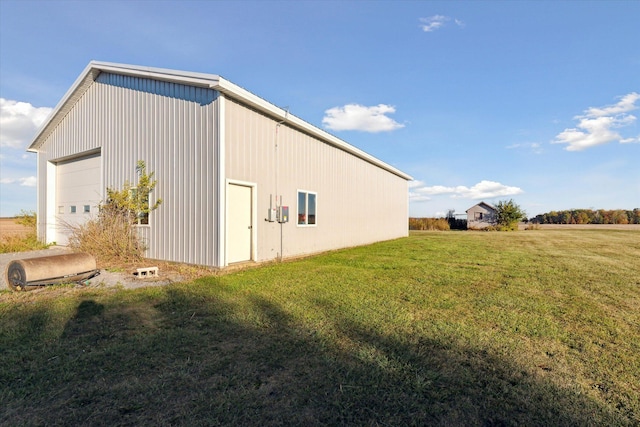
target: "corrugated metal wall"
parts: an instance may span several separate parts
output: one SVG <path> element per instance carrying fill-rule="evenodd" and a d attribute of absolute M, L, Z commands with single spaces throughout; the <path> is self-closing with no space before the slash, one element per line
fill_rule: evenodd
<path fill-rule="evenodd" d="M 408 189 L 406 180 L 286 125 L 280 125 L 276 138 L 276 121 L 227 98 L 225 114 L 226 132 L 226 178 L 257 183 L 257 260 L 275 259 L 280 253 L 280 224 L 265 221 L 271 195 L 282 194 L 284 205 L 290 206 L 290 222 L 283 225 L 282 252 L 284 257 L 364 244 L 408 235 Z M 297 190 L 305 190 L 317 193 L 317 226 L 297 226 Z"/>
<path fill-rule="evenodd" d="M 212 90 L 141 78 L 102 73 L 79 100 L 63 121 L 52 133 L 39 150 L 39 182 L 44 182 L 48 162 L 100 148 L 102 152 L 104 187 L 121 188 L 125 181 L 136 182 L 135 166 L 138 160 L 145 160 L 148 171 L 154 172 L 158 183 L 151 199 L 162 198 L 163 202 L 159 209 L 150 215 L 150 226 L 142 226 L 139 231 L 146 239 L 149 247 L 148 256 L 152 258 L 206 265 L 216 265 L 217 255 L 216 239 L 217 233 L 216 208 L 219 195 L 216 161 L 218 155 L 217 132 L 214 127 L 218 93 Z M 46 190 L 39 191 L 39 215 L 46 218 Z"/>

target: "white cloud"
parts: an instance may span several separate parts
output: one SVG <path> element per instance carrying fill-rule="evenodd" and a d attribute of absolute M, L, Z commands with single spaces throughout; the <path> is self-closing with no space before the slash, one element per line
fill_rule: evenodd
<path fill-rule="evenodd" d="M 30 103 L 22 102 L 0 98 L 0 147 L 23 148 L 31 139 L 52 110 L 52 108 L 44 107 L 34 107 Z"/>
<path fill-rule="evenodd" d="M 383 104 L 368 107 L 357 104 L 348 104 L 342 107 L 335 107 L 325 111 L 325 116 L 322 121 L 323 125 L 328 129 L 339 131 L 344 130 L 355 130 L 368 132 L 372 133 L 390 131 L 404 127 L 404 125 L 397 122 L 386 115 L 395 113 L 395 107 Z"/>
<path fill-rule="evenodd" d="M 419 19 L 421 23 L 420 28 L 425 32 L 432 32 L 444 26 L 448 22 L 453 18 L 447 16 L 441 15 L 433 15 L 433 16 Z M 457 27 L 464 28 L 466 24 L 462 21 L 456 18 L 453 19 Z"/>
<path fill-rule="evenodd" d="M 409 200 L 412 202 L 423 202 L 431 200 L 431 198 L 427 196 L 417 193 L 409 191 Z"/>
<path fill-rule="evenodd" d="M 446 16 L 440 15 L 435 15 L 430 17 L 424 18 L 420 18 L 420 20 L 423 24 L 421 26 L 422 30 L 426 32 L 432 32 L 443 26 L 446 22 L 450 20 L 450 18 Z"/>
<path fill-rule="evenodd" d="M 421 202 L 431 200 L 431 198 L 423 194 L 417 192 L 411 190 L 415 189 L 422 189 L 426 184 L 422 181 L 417 180 L 413 180 L 408 183 L 409 191 L 409 200 L 413 202 Z"/>
<path fill-rule="evenodd" d="M 37 183 L 37 178 L 34 176 L 29 176 L 31 177 L 21 178 L 18 180 L 22 183 L 19 185 L 24 186 L 31 187 L 35 187 Z"/>
<path fill-rule="evenodd" d="M 20 186 L 34 187 L 36 186 L 37 180 L 35 176 L 31 176 L 27 177 L 15 179 L 9 178 L 4 178 L 0 179 L 0 184 L 14 184 L 19 183 Z"/>
<path fill-rule="evenodd" d="M 416 185 L 411 187 L 410 196 L 410 200 L 415 201 L 420 201 L 422 197 L 429 201 L 429 196 L 442 195 L 450 195 L 451 198 L 488 199 L 503 196 L 509 196 L 523 193 L 522 189 L 518 187 L 509 186 L 493 181 L 484 180 L 471 187 L 461 186 L 450 187 L 435 185 L 437 186 L 427 186 L 419 181 L 421 185 Z"/>
<path fill-rule="evenodd" d="M 632 111 L 639 108 L 635 106 L 635 102 L 640 99 L 640 94 L 633 92 L 620 98 L 620 101 L 616 104 L 602 108 L 592 107 L 585 111 L 587 116 L 597 117 L 614 115 Z"/>
<path fill-rule="evenodd" d="M 575 128 L 566 129 L 557 135 L 552 144 L 568 144 L 565 150 L 570 151 L 580 151 L 590 147 L 601 145 L 617 141 L 621 143 L 640 143 L 640 137 L 622 137 L 616 129 L 631 125 L 636 122 L 636 117 L 628 113 L 638 108 L 635 104 L 640 98 L 640 94 L 633 92 L 620 98 L 619 102 L 613 105 L 602 107 L 591 107 L 585 110 L 585 114 L 574 117 L 578 122 Z"/>

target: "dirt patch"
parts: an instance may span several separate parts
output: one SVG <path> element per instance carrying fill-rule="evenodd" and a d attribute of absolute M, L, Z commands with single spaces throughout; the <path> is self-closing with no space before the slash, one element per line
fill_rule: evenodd
<path fill-rule="evenodd" d="M 100 274 L 78 286 L 89 287 L 118 287 L 129 289 L 151 286 L 158 286 L 165 285 L 176 282 L 181 282 L 204 274 L 204 269 L 198 270 L 194 267 L 195 272 L 186 267 L 181 268 L 162 262 L 159 263 L 151 260 L 146 260 L 138 266 L 112 269 L 110 268 L 100 269 Z M 56 246 L 48 249 L 36 251 L 0 254 L 0 273 L 2 273 L 2 277 L 0 277 L 0 290 L 4 290 L 8 289 L 6 281 L 6 270 L 9 263 L 14 260 L 65 254 L 71 252 L 68 248 Z M 158 266 L 160 271 L 157 278 L 139 279 L 134 273 L 137 267 L 150 267 L 153 266 Z"/>
<path fill-rule="evenodd" d="M 7 237 L 26 237 L 30 230 L 29 227 L 22 225 L 17 223 L 15 218 L 0 218 L 0 239 L 3 239 Z"/>

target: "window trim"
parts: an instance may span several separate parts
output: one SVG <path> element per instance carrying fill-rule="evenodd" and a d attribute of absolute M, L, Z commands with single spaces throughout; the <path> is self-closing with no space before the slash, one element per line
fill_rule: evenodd
<path fill-rule="evenodd" d="M 318 192 L 313 191 L 298 189 L 296 193 L 296 208 L 297 206 L 296 214 L 296 225 L 299 227 L 316 227 L 318 224 L 317 214 L 318 212 Z M 315 207 L 314 218 L 315 220 L 313 224 L 308 224 L 308 204 L 309 206 L 308 197 L 311 193 L 315 198 Z M 300 213 L 300 194 L 305 194 L 305 203 L 304 207 L 305 223 L 299 223 Z"/>

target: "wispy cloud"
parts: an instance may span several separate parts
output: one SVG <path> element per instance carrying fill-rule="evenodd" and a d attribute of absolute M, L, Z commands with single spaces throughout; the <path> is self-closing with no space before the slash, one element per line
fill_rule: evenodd
<path fill-rule="evenodd" d="M 28 143 L 40 126 L 51 112 L 53 108 L 43 107 L 35 107 L 29 103 L 0 98 L 0 147 L 19 148 L 23 148 Z"/>
<path fill-rule="evenodd" d="M 0 179 L 0 184 L 18 184 L 22 186 L 32 187 L 36 187 L 37 180 L 35 176 L 28 176 L 30 177 L 19 178 L 15 179 L 7 178 Z"/>
<path fill-rule="evenodd" d="M 524 192 L 521 188 L 517 187 L 509 186 L 493 181 L 483 180 L 471 187 L 461 186 L 450 187 L 444 186 L 427 186 L 421 181 L 415 181 L 410 184 L 409 197 L 411 201 L 419 201 L 430 200 L 430 196 L 444 195 L 448 195 L 452 198 L 464 198 L 476 200 L 479 199 L 489 199 L 504 196 L 510 196 L 520 194 Z"/>
<path fill-rule="evenodd" d="M 640 98 L 640 94 L 635 91 L 621 97 L 619 102 L 613 105 L 602 107 L 591 107 L 584 111 L 584 114 L 573 118 L 579 121 L 575 128 L 566 129 L 555 137 L 552 143 L 557 144 L 567 144 L 566 151 L 580 151 L 588 148 L 613 142 L 626 143 L 640 143 L 640 136 L 624 137 L 616 130 L 631 125 L 636 121 L 636 117 L 628 113 L 638 108 L 635 104 Z"/>
<path fill-rule="evenodd" d="M 543 151 L 542 144 L 534 142 L 532 143 L 524 142 L 526 143 L 516 143 L 505 147 L 508 149 L 510 149 L 529 150 L 535 154 L 541 154 Z"/>
<path fill-rule="evenodd" d="M 420 190 L 425 187 L 425 182 L 417 180 L 413 180 L 408 183 L 409 191 L 409 200 L 413 202 L 422 202 L 430 200 L 432 198 L 425 194 L 420 194 Z"/>
<path fill-rule="evenodd" d="M 397 122 L 386 115 L 395 113 L 395 107 L 389 105 L 381 104 L 374 106 L 365 106 L 357 104 L 348 104 L 344 106 L 331 108 L 325 111 L 325 116 L 322 121 L 325 128 L 338 131 L 347 130 L 354 130 L 375 133 L 396 130 L 405 126 Z"/>
<path fill-rule="evenodd" d="M 419 19 L 421 23 L 420 25 L 421 29 L 425 32 L 432 32 L 444 26 L 453 19 L 447 16 L 441 15 L 434 15 L 429 17 Z M 454 23 L 461 28 L 465 28 L 465 23 L 457 18 L 453 18 Z"/>

